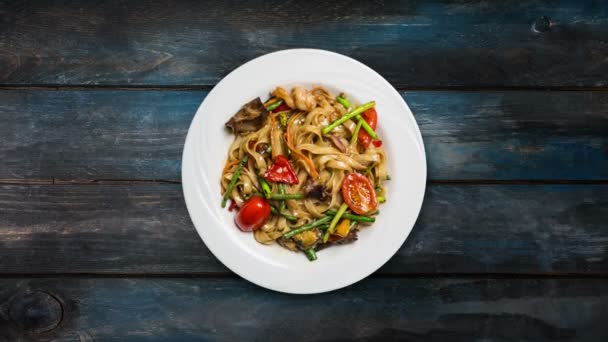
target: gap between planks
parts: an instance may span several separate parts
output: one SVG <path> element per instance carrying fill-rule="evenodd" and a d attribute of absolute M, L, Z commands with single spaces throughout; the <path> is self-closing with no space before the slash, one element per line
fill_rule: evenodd
<path fill-rule="evenodd" d="M 582 273 L 451 273 L 442 272 L 438 273 L 373 273 L 365 279 L 494 279 L 498 280 L 503 279 L 608 279 L 608 273 L 588 272 Z M 242 279 L 237 274 L 230 272 L 179 273 L 87 273 L 77 272 L 75 273 L 0 273 L 0 279 L 13 278 L 25 279 L 34 278 L 98 278 L 121 279 L 126 278 L 143 279 L 148 278 L 169 279 L 188 278 L 199 279 Z"/>
<path fill-rule="evenodd" d="M 0 185 L 102 185 L 157 184 L 182 184 L 181 180 L 132 179 L 58 179 L 50 178 L 48 179 L 0 179 Z M 608 184 L 608 179 L 586 180 L 569 180 L 565 179 L 561 180 L 523 179 L 509 180 L 491 179 L 454 179 L 450 180 L 427 180 L 427 184 L 434 185 L 604 185 Z"/>
<path fill-rule="evenodd" d="M 135 91 L 210 91 L 216 85 L 85 85 L 38 84 L 26 85 L 22 85 L 0 84 L 0 91 L 22 90 L 59 91 L 94 91 L 99 90 L 118 91 L 122 90 Z M 436 86 L 432 87 L 412 86 L 398 86 L 394 86 L 397 91 L 447 91 L 470 92 L 491 92 L 522 91 L 542 92 L 553 91 L 559 92 L 560 91 L 569 92 L 574 91 L 597 92 L 604 92 L 608 91 L 608 87 L 568 86 L 504 86 L 500 85 L 479 87 L 463 86 Z"/>

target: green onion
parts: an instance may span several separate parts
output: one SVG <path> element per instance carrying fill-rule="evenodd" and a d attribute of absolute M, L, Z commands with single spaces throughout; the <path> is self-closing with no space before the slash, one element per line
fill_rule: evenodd
<path fill-rule="evenodd" d="M 266 150 L 266 153 L 270 153 L 272 150 L 272 148 L 270 144 L 269 144 Z"/>
<path fill-rule="evenodd" d="M 265 108 L 269 111 L 271 111 L 280 106 L 283 102 L 283 100 L 279 100 L 275 102 L 267 107 Z"/>
<path fill-rule="evenodd" d="M 391 180 L 391 176 L 389 175 L 386 176 L 386 181 L 387 181 Z"/>
<path fill-rule="evenodd" d="M 248 155 L 244 155 L 239 164 L 227 188 L 222 200 L 221 205 L 222 208 L 225 208 L 227 202 L 230 196 L 231 192 L 232 192 L 241 173 L 243 168 L 247 162 L 248 158 Z"/>
<path fill-rule="evenodd" d="M 302 199 L 306 196 L 303 194 L 283 194 L 273 193 L 268 196 L 267 195 L 267 199 L 274 200 L 283 200 L 298 199 Z"/>
<path fill-rule="evenodd" d="M 322 133 L 326 135 L 338 126 L 367 110 L 374 107 L 376 102 L 371 101 L 359 107 L 346 114 L 329 125 L 323 128 Z"/>
<path fill-rule="evenodd" d="M 345 212 L 348 207 L 346 203 L 343 203 L 340 207 L 335 215 L 332 220 L 329 227 L 323 236 L 323 241 L 324 243 L 328 241 L 330 235 L 333 233 L 338 222 Z"/>
<path fill-rule="evenodd" d="M 383 196 L 378 196 L 377 199 L 379 203 L 383 203 L 386 202 L 386 198 Z"/>
<path fill-rule="evenodd" d="M 269 183 L 261 176 L 258 176 L 258 180 L 263 191 L 264 195 L 264 197 L 269 198 L 269 197 L 272 193 L 272 190 Z"/>
<path fill-rule="evenodd" d="M 290 238 L 305 231 L 310 230 L 314 228 L 322 225 L 330 221 L 333 218 L 330 216 L 325 216 L 312 222 L 294 229 L 282 235 L 283 238 Z"/>
<path fill-rule="evenodd" d="M 370 222 L 375 222 L 375 218 L 366 216 L 355 215 L 347 212 L 343 214 L 344 218 L 359 222 L 367 222 L 372 223 Z M 326 215 L 334 216 L 336 215 L 336 211 L 330 210 L 326 211 Z M 369 214 L 372 215 L 373 213 Z"/>
<path fill-rule="evenodd" d="M 317 259 L 317 256 L 315 250 L 312 248 L 308 248 L 310 249 L 306 249 L 304 252 L 307 257 L 309 261 L 313 261 Z"/>
<path fill-rule="evenodd" d="M 278 186 L 279 194 L 286 194 L 285 188 L 283 183 L 279 183 Z M 286 202 L 282 200 L 281 200 L 279 204 L 279 209 L 281 212 L 285 210 L 286 208 Z"/>
<path fill-rule="evenodd" d="M 297 222 L 298 218 L 290 214 L 285 213 L 273 206 L 271 206 L 271 212 L 276 215 L 279 215 L 284 217 L 288 220 L 292 222 Z"/>
<path fill-rule="evenodd" d="M 365 120 L 359 120 L 357 124 L 354 131 L 353 132 L 350 143 L 351 146 L 355 146 L 355 145 L 357 141 L 359 132 L 364 121 Z"/>
<path fill-rule="evenodd" d="M 339 96 L 337 96 L 336 99 L 344 108 L 349 109 L 350 107 L 350 103 L 346 98 L 341 95 Z"/>

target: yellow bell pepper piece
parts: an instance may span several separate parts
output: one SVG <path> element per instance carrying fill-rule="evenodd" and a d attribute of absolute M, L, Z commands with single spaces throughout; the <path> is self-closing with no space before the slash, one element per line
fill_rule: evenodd
<path fill-rule="evenodd" d="M 351 222 L 349 219 L 342 219 L 336 228 L 335 232 L 334 230 L 334 235 L 337 235 L 343 238 L 347 236 L 348 235 L 350 230 Z"/>

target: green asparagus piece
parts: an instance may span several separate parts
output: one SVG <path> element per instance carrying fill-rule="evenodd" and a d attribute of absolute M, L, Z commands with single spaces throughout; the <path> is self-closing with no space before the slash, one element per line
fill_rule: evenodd
<path fill-rule="evenodd" d="M 329 133 L 335 128 L 340 125 L 365 111 L 375 106 L 375 101 L 371 101 L 361 106 L 360 106 L 336 120 L 328 126 L 324 127 L 322 131 L 323 135 L 327 135 Z"/>
<path fill-rule="evenodd" d="M 309 230 L 322 225 L 330 221 L 333 218 L 330 216 L 325 216 L 312 222 L 294 229 L 284 234 L 283 233 L 283 238 L 290 238 L 305 231 Z"/>
<path fill-rule="evenodd" d="M 344 218 L 359 222 L 366 222 L 370 223 L 375 222 L 375 218 L 371 217 L 357 215 L 346 212 L 343 215 Z M 336 215 L 336 211 L 330 210 L 326 211 L 326 215 L 334 216 Z"/>
<path fill-rule="evenodd" d="M 272 214 L 283 216 L 288 220 L 292 222 L 297 222 L 298 218 L 290 214 L 284 212 L 280 210 L 273 206 L 271 206 L 271 210 Z"/>
<path fill-rule="evenodd" d="M 248 158 L 248 155 L 244 155 L 239 164 L 225 192 L 221 203 L 221 208 L 225 208 L 226 204 L 235 185 L 239 178 L 243 168 L 247 162 Z"/>
<path fill-rule="evenodd" d="M 286 194 L 285 188 L 283 183 L 279 183 L 278 186 L 279 194 L 283 194 L 282 195 Z M 286 202 L 283 200 L 281 200 L 279 204 L 279 209 L 281 212 L 285 210 L 286 208 Z"/>
<path fill-rule="evenodd" d="M 267 195 L 267 199 L 274 200 L 283 200 L 298 199 L 302 199 L 306 196 L 303 194 L 287 194 L 271 193 L 268 197 Z"/>
<path fill-rule="evenodd" d="M 349 109 L 350 105 L 350 102 L 344 97 L 340 95 L 341 96 L 337 96 L 336 99 L 344 108 Z"/>
<path fill-rule="evenodd" d="M 328 241 L 330 235 L 333 233 L 338 222 L 345 212 L 348 207 L 346 203 L 343 203 L 340 207 L 335 215 L 332 220 L 329 227 L 328 228 L 325 232 L 323 236 L 323 241 L 324 243 Z"/>
<path fill-rule="evenodd" d="M 351 146 L 355 146 L 356 143 L 358 139 L 358 135 L 361 128 L 362 124 L 364 121 L 365 120 L 360 120 L 357 124 L 354 131 L 353 132 L 350 143 Z"/>
<path fill-rule="evenodd" d="M 307 257 L 309 261 L 314 261 L 318 258 L 317 257 L 315 250 L 312 248 L 308 248 L 310 249 L 306 249 L 304 252 Z"/>
<path fill-rule="evenodd" d="M 279 100 L 275 102 L 267 107 L 265 108 L 269 111 L 271 111 L 280 106 L 283 102 L 283 100 Z"/>
<path fill-rule="evenodd" d="M 272 193 L 272 190 L 269 183 L 261 176 L 258 176 L 258 180 L 260 184 L 260 186 L 264 194 L 264 197 L 268 198 Z"/>

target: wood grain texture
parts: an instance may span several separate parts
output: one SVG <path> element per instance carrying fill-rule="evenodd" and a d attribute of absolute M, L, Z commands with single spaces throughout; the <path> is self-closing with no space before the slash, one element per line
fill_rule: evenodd
<path fill-rule="evenodd" d="M 201 241 L 190 221 L 182 196 L 181 185 L 156 185 L 142 184 L 128 186 L 120 185 L 0 185 L 0 273 L 8 274 L 107 273 L 116 274 L 226 274 L 227 269 L 218 262 Z M 545 274 L 608 274 L 608 233 L 603 222 L 608 215 L 608 185 L 584 186 L 559 185 L 543 186 L 511 185 L 430 185 L 428 189 L 420 217 L 407 241 L 392 259 L 380 270 L 379 274 L 485 274 L 490 273 Z M 319 259 L 323 260 L 323 252 L 319 252 Z"/>
<path fill-rule="evenodd" d="M 258 0 L 246 2 L 178 1 L 169 3 L 153 0 L 133 2 L 112 1 L 94 2 L 62 1 L 0 1 L 0 82 L 5 84 L 194 85 L 212 85 L 236 67 L 250 59 L 280 49 L 306 47 L 327 49 L 349 55 L 371 66 L 397 87 L 494 87 L 517 86 L 554 87 L 607 87 L 608 15 L 605 1 L 553 1 L 531 0 L 512 5 L 508 2 L 466 1 L 340 1 L 320 4 L 294 1 L 269 2 Z"/>
<path fill-rule="evenodd" d="M 370 279 L 336 292 L 320 295 L 300 296 L 286 295 L 265 290 L 238 279 L 77 279 L 0 279 L 0 310 L 5 308 L 11 297 L 23 291 L 49 291 L 64 302 L 65 317 L 57 329 L 41 334 L 30 334 L 20 331 L 0 315 L 0 338 L 12 341 L 116 341 L 120 340 L 173 341 L 238 341 L 242 340 L 269 341 L 469 341 L 473 340 L 502 341 L 601 341 L 608 339 L 605 317 L 608 313 L 608 280 L 548 279 Z"/>
<path fill-rule="evenodd" d="M 207 92 L 203 91 L 21 91 L 0 91 L 0 161 L 0 179 L 52 179 L 83 180 L 116 179 L 179 180 L 183 145 L 190 121 Z M 608 174 L 608 92 L 478 92 L 422 91 L 402 93 L 415 115 L 422 133 L 427 153 L 429 180 L 473 179 L 500 180 L 536 179 L 552 180 L 607 180 Z M 228 118 L 231 113 L 222 113 Z"/>

